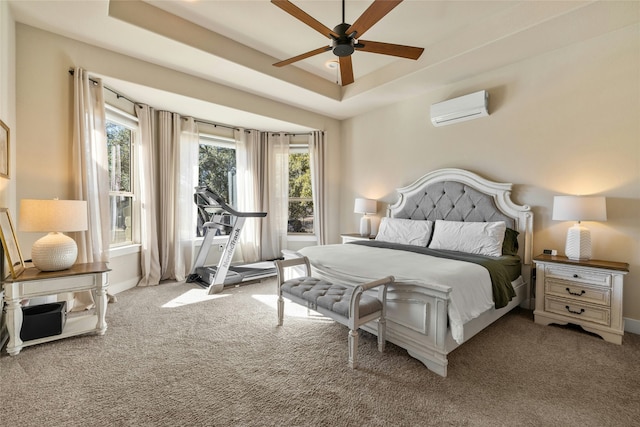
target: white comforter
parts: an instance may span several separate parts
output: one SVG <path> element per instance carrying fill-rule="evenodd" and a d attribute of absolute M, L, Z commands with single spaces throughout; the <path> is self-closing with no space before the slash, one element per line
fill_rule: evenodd
<path fill-rule="evenodd" d="M 472 263 L 435 257 L 417 253 L 351 244 L 336 244 L 334 245 L 315 246 L 303 248 L 300 252 L 309 258 L 313 267 L 329 277 L 346 277 L 356 282 L 360 283 L 391 275 L 395 277 L 396 282 L 408 283 L 428 287 L 443 287 L 451 289 L 448 311 L 450 327 L 453 339 L 460 344 L 464 341 L 463 324 L 477 317 L 494 306 L 490 275 L 484 267 Z"/>

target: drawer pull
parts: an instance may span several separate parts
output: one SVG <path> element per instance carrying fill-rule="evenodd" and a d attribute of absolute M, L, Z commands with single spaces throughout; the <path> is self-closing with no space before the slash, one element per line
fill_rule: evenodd
<path fill-rule="evenodd" d="M 581 290 L 581 292 L 572 292 L 567 286 L 566 290 L 570 295 L 577 296 L 581 296 L 585 294 L 586 292 L 585 290 Z"/>
<path fill-rule="evenodd" d="M 573 278 L 579 278 L 579 275 L 577 274 L 573 274 Z"/>
<path fill-rule="evenodd" d="M 570 313 L 580 315 L 584 313 L 585 309 L 583 308 L 580 309 L 580 311 L 575 311 L 571 310 L 569 306 L 567 306 L 569 305 L 565 306 L 566 310 Z"/>

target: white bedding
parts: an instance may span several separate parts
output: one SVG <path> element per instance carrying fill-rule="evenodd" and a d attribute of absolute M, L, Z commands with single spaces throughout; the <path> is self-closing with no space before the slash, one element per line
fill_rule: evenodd
<path fill-rule="evenodd" d="M 313 246 L 304 248 L 299 252 L 309 258 L 313 267 L 328 277 L 350 278 L 357 283 L 373 280 L 392 274 L 397 282 L 429 287 L 443 287 L 451 290 L 448 308 L 449 323 L 453 339 L 460 344 L 464 341 L 463 330 L 464 324 L 494 307 L 490 275 L 484 267 L 472 263 L 436 257 L 404 251 L 350 244 L 334 244 L 336 245 Z"/>

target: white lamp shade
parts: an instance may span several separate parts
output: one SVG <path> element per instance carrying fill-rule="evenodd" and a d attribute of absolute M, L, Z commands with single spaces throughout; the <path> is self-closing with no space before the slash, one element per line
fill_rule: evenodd
<path fill-rule="evenodd" d="M 377 211 L 377 204 L 376 200 L 370 199 L 360 198 L 356 198 L 355 200 L 354 213 L 369 214 L 375 214 Z"/>
<path fill-rule="evenodd" d="M 75 241 L 61 232 L 83 231 L 87 229 L 88 225 L 86 201 L 68 200 L 41 200 L 25 199 L 21 200 L 19 218 L 19 230 L 30 232 L 50 232 L 35 242 L 32 248 L 32 261 L 35 267 L 42 271 L 55 271 L 67 269 L 73 265 L 77 258 L 77 246 Z"/>
<path fill-rule="evenodd" d="M 606 221 L 607 217 L 606 212 L 606 201 L 605 197 L 599 196 L 554 196 L 552 219 L 562 221 Z"/>
<path fill-rule="evenodd" d="M 83 231 L 88 229 L 87 210 L 87 202 L 78 200 L 59 200 L 53 199 L 47 200 L 21 199 L 19 218 L 19 230 L 29 232 L 64 232 Z"/>

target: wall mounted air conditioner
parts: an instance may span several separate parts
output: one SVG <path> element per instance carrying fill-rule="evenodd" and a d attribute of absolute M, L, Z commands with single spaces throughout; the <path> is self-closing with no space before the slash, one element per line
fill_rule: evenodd
<path fill-rule="evenodd" d="M 488 92 L 484 90 L 431 105 L 430 114 L 432 122 L 434 126 L 442 126 L 486 116 L 488 116 Z"/>

